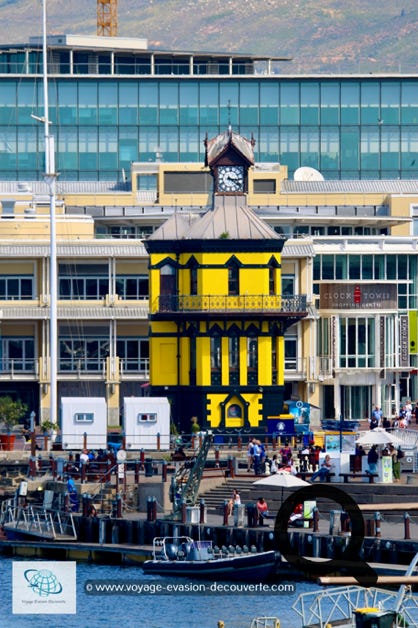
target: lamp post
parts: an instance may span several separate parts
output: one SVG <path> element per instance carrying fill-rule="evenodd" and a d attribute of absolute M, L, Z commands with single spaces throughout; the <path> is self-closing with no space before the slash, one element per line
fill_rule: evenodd
<path fill-rule="evenodd" d="M 36 415 L 34 411 L 33 410 L 30 414 L 30 427 L 31 457 L 34 457 L 36 452 L 36 446 L 35 425 L 35 419 Z"/>
<path fill-rule="evenodd" d="M 34 411 L 33 410 L 30 414 L 30 431 L 31 433 L 35 431 L 35 419 L 36 415 Z"/>

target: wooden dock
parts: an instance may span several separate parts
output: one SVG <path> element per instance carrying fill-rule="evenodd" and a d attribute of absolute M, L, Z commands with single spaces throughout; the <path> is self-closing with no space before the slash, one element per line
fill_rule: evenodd
<path fill-rule="evenodd" d="M 0 550 L 4 555 L 32 558 L 71 560 L 96 563 L 127 564 L 139 564 L 152 557 L 152 545 L 130 546 L 123 544 L 111 544 L 89 543 L 54 541 L 39 541 L 34 539 L 29 541 L 11 540 L 0 540 Z"/>

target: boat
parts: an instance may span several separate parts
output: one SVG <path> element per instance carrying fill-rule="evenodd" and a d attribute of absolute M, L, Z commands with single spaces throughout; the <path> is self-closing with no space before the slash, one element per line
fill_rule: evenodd
<path fill-rule="evenodd" d="M 145 561 L 142 566 L 144 573 L 166 576 L 179 576 L 195 578 L 239 580 L 260 582 L 272 576 L 279 561 L 279 556 L 274 550 L 260 552 L 253 548 L 233 546 L 220 548 L 213 546 L 212 541 L 196 541 L 187 536 L 177 537 L 156 537 L 153 542 L 153 555 L 152 559 Z"/>

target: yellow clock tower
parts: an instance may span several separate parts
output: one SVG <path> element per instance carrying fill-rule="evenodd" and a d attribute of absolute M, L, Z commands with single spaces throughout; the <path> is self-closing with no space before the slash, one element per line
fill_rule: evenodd
<path fill-rule="evenodd" d="M 150 256 L 150 373 L 151 395 L 168 397 L 171 402 L 173 420 L 179 429 L 190 432 L 191 417 L 196 417 L 201 429 L 212 429 L 221 431 L 264 428 L 269 416 L 277 416 L 282 411 L 284 367 L 284 333 L 287 327 L 306 315 L 306 298 L 302 296 L 281 296 L 281 253 L 285 240 L 261 220 L 247 205 L 246 189 L 248 169 L 254 165 L 253 142 L 229 130 L 206 142 L 206 163 L 214 178 L 213 207 L 199 216 L 176 213 L 144 242 Z"/>

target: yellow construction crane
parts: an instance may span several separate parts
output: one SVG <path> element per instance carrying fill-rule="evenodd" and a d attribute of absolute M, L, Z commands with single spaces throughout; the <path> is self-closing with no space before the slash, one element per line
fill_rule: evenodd
<path fill-rule="evenodd" d="M 110 37 L 117 36 L 118 28 L 118 21 L 117 4 L 118 0 L 97 0 L 97 35 Z"/>

